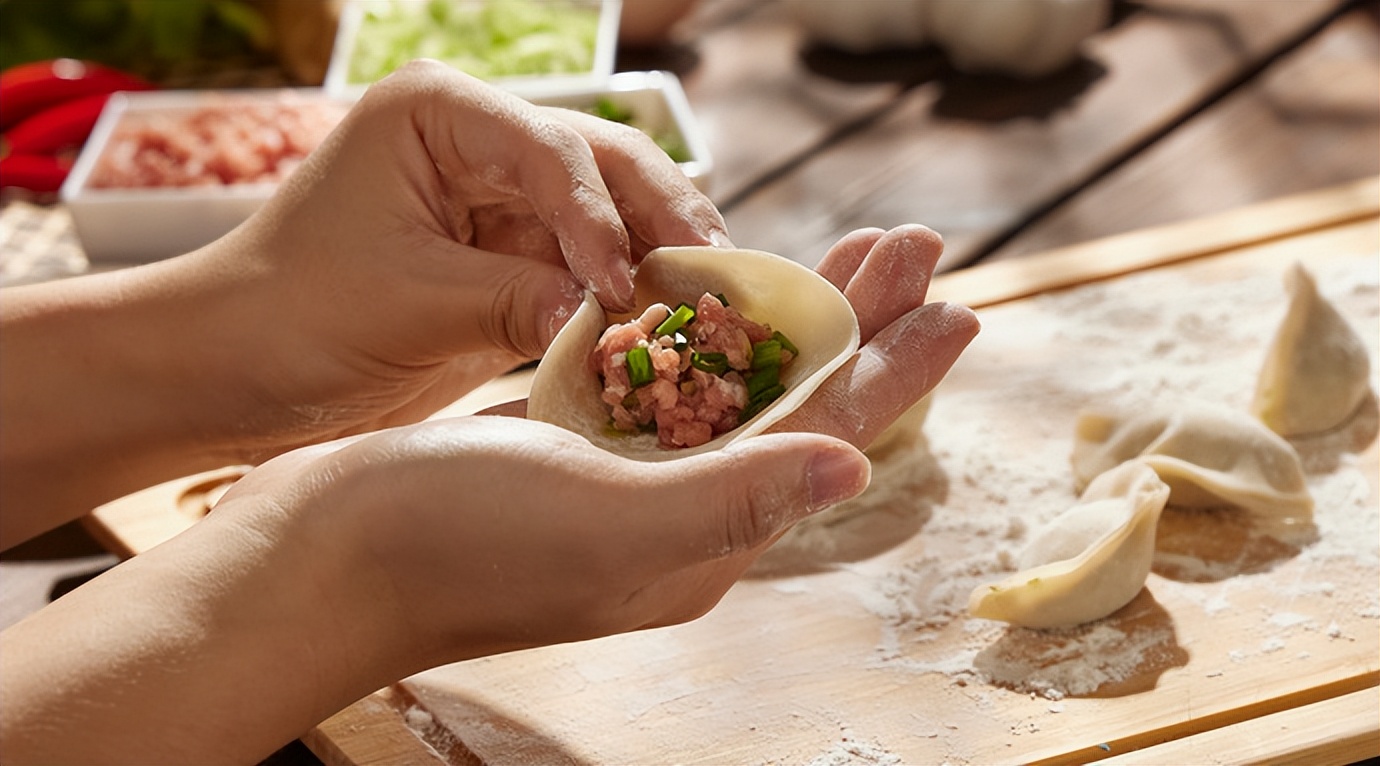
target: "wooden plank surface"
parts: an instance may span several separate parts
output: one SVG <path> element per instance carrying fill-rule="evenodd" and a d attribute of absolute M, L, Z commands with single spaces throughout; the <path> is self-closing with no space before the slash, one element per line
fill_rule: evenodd
<path fill-rule="evenodd" d="M 987 487 L 1014 476 L 1002 461 L 980 460 L 945 480 L 944 498 L 929 500 L 924 518 L 872 513 L 832 528 L 825 548 L 786 545 L 706 619 L 679 628 L 507 656 L 434 671 L 363 700 L 325 723 L 304 739 L 331 766 L 384 762 L 573 762 L 621 760 L 848 762 L 821 758 L 971 761 L 1086 761 L 1220 729 L 1376 685 L 1376 606 L 1356 605 L 1357 589 L 1374 594 L 1375 563 L 1317 570 L 1285 555 L 1264 578 L 1255 570 L 1205 584 L 1174 577 L 1172 562 L 1158 566 L 1147 593 L 1107 623 L 1138 642 L 1172 631 L 1129 676 L 1086 695 L 1038 695 L 985 684 L 975 668 L 1036 645 L 1046 654 L 1088 638 L 1075 635 L 1048 641 L 1020 632 L 1002 634 L 958 620 L 951 603 L 930 617 L 914 609 L 923 599 L 946 581 L 972 579 L 972 560 L 959 556 L 953 572 L 930 552 L 1000 548 L 1013 527 L 936 521 L 943 508 L 1044 505 L 1048 513 L 1062 484 L 1057 478 L 1016 484 L 1018 498 Z M 1041 289 L 1078 284 L 1071 265 L 1083 261 L 1092 280 L 1136 270 L 1131 261 L 1108 273 L 1098 253 L 1126 254 L 1143 267 L 1184 276 L 1185 284 L 1223 285 L 1303 256 L 1313 268 L 1360 258 L 1372 272 L 1378 256 L 1376 180 L 1174 227 L 1054 253 Z M 1033 283 L 1010 277 L 1015 263 L 999 263 L 938 279 L 935 292 L 985 305 L 983 336 L 944 387 L 998 394 L 976 412 L 947 415 L 940 397 L 925 432 L 940 445 L 946 416 L 968 428 L 994 429 L 1015 397 L 997 390 L 1022 368 L 1077 382 L 1079 369 L 1052 370 L 1080 357 L 1065 337 L 1057 355 L 1045 357 L 1015 329 L 1049 324 L 1044 299 L 1005 302 L 992 286 L 1026 296 Z M 116 548 L 134 554 L 181 530 L 197 516 L 224 477 L 212 473 L 152 489 L 102 508 L 92 519 Z M 1066 438 L 1066 413 L 1021 413 L 1013 420 L 1046 422 L 1027 453 L 1049 452 L 1047 440 Z M 509 381 L 457 405 L 474 409 L 520 395 L 521 381 Z M 1274 577 L 1315 588 L 1280 605 Z M 1352 284 L 1348 300 L 1375 303 L 1375 276 Z M 926 655 L 957 635 L 967 649 L 950 658 Z M 1373 435 L 1362 461 L 1374 482 L 1378 450 Z M 1278 283 L 1256 275 L 1252 292 L 1268 296 Z M 1365 514 L 1377 514 L 1373 484 L 1362 503 Z M 1253 369 L 1236 369 L 1236 399 Z M 1232 614 L 1247 615 L 1246 625 L 1221 618 L 1229 600 Z M 1182 312 L 1182 293 L 1159 313 Z M 1173 321 L 1192 328 L 1192 312 Z M 1304 614 L 1320 603 L 1327 614 Z M 1209 287 L 1213 302 L 1225 293 Z M 1053 316 L 1071 316 L 1056 304 Z"/>
<path fill-rule="evenodd" d="M 1326 275 L 1329 293 L 1343 295 L 1348 316 L 1366 319 L 1367 344 L 1376 349 L 1376 219 L 1369 218 L 1059 294 L 984 310 L 984 333 L 938 394 L 925 432 L 945 475 L 943 490 L 924 497 L 920 535 L 901 512 L 889 522 L 903 533 L 879 545 L 878 524 L 858 533 L 871 546 L 869 556 L 809 562 L 818 546 L 787 547 L 766 570 L 738 585 L 708 618 L 676 628 L 497 657 L 431 671 L 404 684 L 423 713 L 486 763 L 699 762 L 1083 762 L 1206 732 L 1375 686 L 1380 677 L 1375 620 L 1376 541 L 1350 553 L 1337 548 L 1339 513 L 1380 517 L 1375 485 L 1379 458 L 1372 429 L 1365 454 L 1312 477 L 1319 504 L 1320 542 L 1290 552 L 1259 542 L 1206 558 L 1211 577 L 1185 577 L 1171 557 L 1158 563 L 1147 592 L 1099 627 L 1049 636 L 964 620 L 955 605 L 968 587 L 1001 570 L 992 553 L 1067 501 L 1064 458 L 1072 401 L 1085 402 L 1097 362 L 1079 342 L 1107 333 L 1106 322 L 1070 326 L 1089 305 L 1153 338 L 1152 321 L 1190 330 L 1221 313 L 1265 314 L 1280 271 L 1298 257 Z M 1201 336 L 1153 362 L 1153 386 L 1172 389 L 1187 372 L 1173 362 L 1233 353 L 1247 361 L 1200 374 L 1208 388 L 1240 405 L 1265 338 L 1244 326 L 1233 329 L 1231 350 L 1218 348 Z M 1002 390 L 1032 374 L 1061 391 L 1062 406 L 1035 413 L 1021 407 L 1030 392 Z M 956 428 L 978 429 L 1007 444 L 995 453 L 974 456 L 941 447 Z M 1212 523 L 1207 536 L 1242 541 L 1240 528 Z M 1069 692 L 1070 678 L 1105 676 L 1095 688 Z M 993 523 L 992 505 L 1030 522 Z M 1256 296 L 1254 306 L 1220 307 L 1223 297 Z M 1107 652 L 1108 636 L 1137 649 Z M 971 398 L 968 409 L 946 411 L 946 403 Z M 1328 506 L 1346 494 L 1347 509 Z"/>
<path fill-rule="evenodd" d="M 837 236 L 854 227 L 920 221 L 936 227 L 949 243 L 945 267 L 963 261 L 1014 224 L 1020 231 L 994 254 L 999 268 L 971 270 L 935 285 L 938 296 L 984 305 L 1048 289 L 1071 279 L 1066 266 L 1097 260 L 1101 279 L 1159 262 L 1211 256 L 1232 246 L 1232 221 L 1245 221 L 1257 245 L 1274 241 L 1259 219 L 1198 219 L 1204 213 L 1374 174 L 1380 165 L 1375 80 L 1379 71 L 1375 3 L 1343 20 L 1228 98 L 1180 126 L 1175 116 L 1337 5 L 1333 0 L 1154 0 L 1117 3 L 1121 22 L 1095 39 L 1088 62 L 1051 82 L 1014 88 L 992 81 L 946 76 L 931 57 L 888 66 L 808 54 L 777 0 L 703 0 L 685 30 L 681 73 L 696 114 L 708 133 L 717 166 L 713 198 L 726 206 L 731 230 L 740 245 L 771 249 L 812 263 Z M 406 714 L 423 715 L 398 688 L 361 702 L 313 734 L 313 746 L 329 763 L 426 762 L 436 738 L 409 738 Z M 132 554 L 192 523 L 205 496 L 183 481 L 159 489 L 176 513 L 103 509 L 91 524 L 113 549 Z M 52 249 L 21 281 L 81 272 L 81 259 Z M 843 734 L 831 761 L 888 762 L 854 734 Z M 1352 213 L 1334 213 L 1328 226 L 1375 207 L 1374 181 L 1362 180 L 1346 191 Z M 1159 228 L 1156 243 L 1133 236 L 1072 246 L 1087 239 L 1188 218 L 1183 228 Z M 1149 148 L 1085 188 L 1090 173 L 1147 137 L 1156 139 Z M 1308 217 L 1326 196 L 1300 197 L 1273 209 L 1287 223 Z M 1192 731 L 1173 723 L 1119 740 L 1121 745 L 1149 746 L 1157 736 L 1183 737 Z M 1227 707 L 1198 719 L 1211 728 L 1270 711 Z M 512 737 L 544 741 L 544 728 L 500 715 L 474 718 L 516 727 Z M 1365 673 L 1277 698 L 1304 705 L 1310 692 L 1339 693 Z M 367 730 L 389 731 L 396 756 L 380 756 Z M 1072 756 L 1065 739 L 1047 751 L 1027 750 L 1056 760 Z M 1051 248 L 1064 254 L 1048 260 L 1005 259 Z M 9 280 L 15 242 L 5 233 L 3 272 Z M 1072 188 L 1076 193 L 1035 220 L 1025 220 Z M 464 745 L 455 744 L 442 760 L 467 764 Z M 956 739 L 958 729 L 939 728 L 935 739 Z M 1097 747 L 1082 754 L 1085 761 L 1108 754 Z M 1012 106 L 1047 109 L 1023 115 Z M 365 751 L 332 749 L 337 742 Z"/>
<path fill-rule="evenodd" d="M 1106 759 L 1103 764 L 1122 766 L 1152 766 L 1179 763 L 1289 764 L 1296 766 L 1360 763 L 1375 758 L 1380 751 L 1380 731 L 1375 723 L 1380 711 L 1380 688 L 1372 687 L 1330 699 L 1258 718 L 1229 728 L 1210 731 Z"/>
<path fill-rule="evenodd" d="M 688 99 L 710 146 L 715 168 L 709 194 L 717 201 L 729 199 L 799 155 L 810 153 L 833 132 L 891 103 L 902 90 L 895 82 L 845 83 L 808 73 L 800 63 L 799 50 L 804 43 L 801 31 L 791 23 L 779 3 L 735 0 L 711 0 L 703 3 L 686 34 L 693 42 L 694 65 L 681 73 Z"/>
<path fill-rule="evenodd" d="M 1307 232 L 1370 219 L 1380 213 L 1380 178 L 1373 177 L 1340 186 L 1279 199 L 1219 214 L 1050 250 L 1033 259 L 1008 259 L 941 275 L 931 289 L 934 298 L 981 307 L 1072 285 L 1094 281 L 1292 237 Z"/>
<path fill-rule="evenodd" d="M 1209 91 L 1251 65 L 1300 28 L 1330 13 L 1338 5 L 1330 0 L 1267 3 L 1202 1 L 1171 6 L 1152 3 L 1090 40 L 1088 63 L 1065 76 L 1078 81 L 1017 85 L 955 76 L 922 83 L 905 91 L 885 115 L 866 130 L 815 150 L 805 163 L 785 176 L 775 177 L 743 199 L 715 198 L 727 204 L 729 230 L 739 244 L 770 250 L 812 265 L 832 242 L 852 228 L 922 222 L 944 234 L 948 246 L 944 266 L 964 261 L 988 240 L 1132 144 L 1164 127 Z M 789 133 L 766 113 L 753 117 L 754 128 L 772 137 Z M 711 130 L 719 119 L 710 107 L 701 110 L 692 76 L 689 95 Z M 1251 180 L 1241 185 L 1261 200 L 1282 194 Z M 1038 104 L 1048 114 L 1001 113 L 1013 104 Z M 1026 93 L 1045 86 L 1063 95 L 1062 103 Z M 1161 203 L 1157 197 L 1135 196 L 1122 204 L 1154 207 Z M 1336 181 L 1376 172 L 1359 168 Z M 1180 180 L 1201 184 L 1195 172 Z M 734 133 L 733 141 L 754 140 Z"/>
<path fill-rule="evenodd" d="M 992 255 L 993 259 L 1007 259 L 1124 232 L 1139 230 L 1235 209 L 1261 200 L 1327 187 L 1345 179 L 1375 176 L 1380 167 L 1380 16 L 1360 9 L 1341 18 L 1317 38 L 1273 66 L 1259 81 L 1227 98 L 1216 108 L 1185 124 L 1104 179 L 1084 189 L 1046 217 L 1031 224 Z"/>
<path fill-rule="evenodd" d="M 463 746 L 451 739 L 439 739 L 428 716 L 415 712 L 409 717 L 413 702 L 405 692 L 394 689 L 385 689 L 368 697 L 334 716 L 303 737 L 304 743 L 327 764 L 349 764 L 353 766 L 368 764 L 406 764 L 410 766 L 468 766 L 479 763 Z"/>

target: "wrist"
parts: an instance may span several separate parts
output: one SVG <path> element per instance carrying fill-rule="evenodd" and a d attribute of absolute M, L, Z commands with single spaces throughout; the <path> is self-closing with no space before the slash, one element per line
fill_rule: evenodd
<path fill-rule="evenodd" d="M 396 630 L 381 599 L 369 595 L 370 578 L 358 578 L 347 539 L 332 527 L 314 498 L 294 503 L 291 492 L 254 493 L 233 491 L 206 520 L 176 538 L 110 571 L 5 632 L 1 684 L 8 703 L 1 712 L 7 753 L 16 759 L 79 762 L 254 762 L 357 699 L 407 674 L 414 666 L 392 650 Z M 51 726 L 52 711 L 61 711 L 62 728 L 83 731 L 83 737 L 67 737 Z M 167 736 L 148 737 L 156 729 Z"/>
<path fill-rule="evenodd" d="M 195 330 L 197 299 L 162 287 L 169 269 L 152 266 L 6 290 L 0 316 L 4 337 L 4 364 L 0 366 L 0 391 L 5 413 L 5 428 L 0 430 L 0 457 L 8 473 L 2 488 L 6 507 L 30 507 L 28 514 L 6 514 L 3 545 L 8 545 L 78 516 L 111 499 L 171 478 L 234 463 L 233 443 L 210 426 L 205 415 L 216 407 L 205 399 L 205 380 L 216 372 L 199 367 Z"/>

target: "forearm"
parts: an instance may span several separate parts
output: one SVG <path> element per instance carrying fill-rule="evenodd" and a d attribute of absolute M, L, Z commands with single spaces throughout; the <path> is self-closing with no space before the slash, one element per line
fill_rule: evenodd
<path fill-rule="evenodd" d="M 0 635 L 0 759 L 7 763 L 253 763 L 344 706 L 412 670 L 407 652 L 390 634 L 398 625 L 373 613 L 392 602 L 356 580 L 328 541 L 286 542 L 273 522 L 217 523 L 212 517 L 177 539 L 99 577 Z"/>
<path fill-rule="evenodd" d="M 233 434 L 207 415 L 221 405 L 215 392 L 219 390 L 214 337 L 205 337 L 203 312 L 204 289 L 188 289 L 179 269 L 156 263 L 148 267 L 6 290 L 0 307 L 0 399 L 5 425 L 0 430 L 0 462 L 5 476 L 0 485 L 0 549 L 76 517 L 113 498 L 171 478 L 237 462 Z"/>

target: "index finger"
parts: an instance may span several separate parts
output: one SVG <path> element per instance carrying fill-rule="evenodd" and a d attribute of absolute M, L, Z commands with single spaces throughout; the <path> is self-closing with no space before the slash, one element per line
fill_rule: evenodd
<path fill-rule="evenodd" d="M 676 164 L 647 134 L 636 128 L 584 113 L 563 109 L 552 109 L 551 114 L 580 132 L 592 149 L 597 165 L 624 222 L 632 234 L 649 248 L 679 245 L 701 245 L 730 246 L 725 222 L 717 209 Z"/>
<path fill-rule="evenodd" d="M 522 99 L 437 62 L 418 61 L 409 64 L 398 72 L 416 80 L 425 97 L 412 103 L 421 103 L 422 136 L 442 172 L 465 172 L 494 192 L 528 201 L 534 214 L 557 237 L 569 271 L 609 309 L 631 310 L 633 294 L 629 237 L 613 199 L 602 178 L 591 147 L 576 130 Z"/>

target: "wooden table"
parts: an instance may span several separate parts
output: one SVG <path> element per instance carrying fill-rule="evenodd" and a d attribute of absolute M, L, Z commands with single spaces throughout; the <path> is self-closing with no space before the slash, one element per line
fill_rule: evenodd
<path fill-rule="evenodd" d="M 734 241 L 813 263 L 837 237 L 856 227 L 923 222 L 945 235 L 948 253 L 942 269 L 1009 257 L 1192 217 L 1373 174 L 1380 168 L 1376 3 L 1346 13 L 1332 0 L 1176 0 L 1117 5 L 1116 24 L 1091 40 L 1085 60 L 1044 81 L 1025 83 L 962 75 L 927 55 L 859 57 L 812 48 L 779 4 L 728 0 L 704 4 L 691 27 L 699 64 L 683 75 L 688 93 L 717 160 L 712 196 L 725 212 Z"/>
<path fill-rule="evenodd" d="M 810 45 L 780 2 L 769 0 L 703 0 L 668 49 L 620 52 L 620 69 L 668 68 L 679 73 L 716 163 L 710 194 L 724 212 L 736 243 L 815 263 L 828 245 L 852 228 L 924 222 L 945 236 L 948 250 L 940 268 L 949 271 L 1190 219 L 1380 174 L 1380 3 L 1331 0 L 1157 0 L 1117 4 L 1114 23 L 1089 42 L 1086 59 L 1048 79 L 1025 83 L 956 73 L 935 50 L 856 57 Z M 0 217 L 0 273 L 6 283 L 78 273 L 88 268 L 59 208 L 8 204 Z M 42 603 L 57 581 L 110 563 L 69 529 L 0 557 L 6 623 Z"/>

